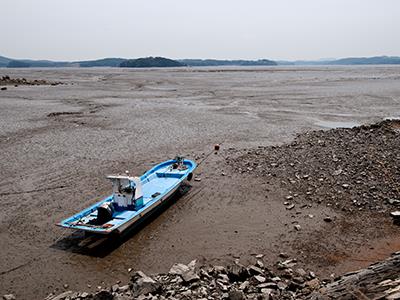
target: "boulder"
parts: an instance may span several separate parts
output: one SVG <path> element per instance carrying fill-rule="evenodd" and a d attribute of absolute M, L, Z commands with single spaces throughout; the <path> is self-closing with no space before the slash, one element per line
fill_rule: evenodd
<path fill-rule="evenodd" d="M 161 285 L 150 277 L 140 271 L 136 272 L 135 272 L 131 278 L 132 286 L 132 293 L 133 291 L 135 297 L 139 296 L 140 295 L 146 295 L 152 293 L 150 294 L 157 295 L 161 290 Z"/>

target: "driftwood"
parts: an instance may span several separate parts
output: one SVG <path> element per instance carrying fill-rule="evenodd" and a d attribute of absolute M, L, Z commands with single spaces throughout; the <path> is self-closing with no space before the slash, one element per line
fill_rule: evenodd
<path fill-rule="evenodd" d="M 372 265 L 365 269 L 345 274 L 319 290 L 319 291 L 309 296 L 308 299 L 318 300 L 323 299 L 400 299 L 400 252 L 396 252 L 391 257 L 384 261 Z"/>

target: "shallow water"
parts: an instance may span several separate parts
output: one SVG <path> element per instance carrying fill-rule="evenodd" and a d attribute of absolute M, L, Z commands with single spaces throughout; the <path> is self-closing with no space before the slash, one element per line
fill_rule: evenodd
<path fill-rule="evenodd" d="M 325 128 L 333 129 L 336 128 L 351 128 L 362 125 L 360 123 L 352 121 L 328 121 L 320 120 L 320 121 L 313 123 L 316 125 Z"/>

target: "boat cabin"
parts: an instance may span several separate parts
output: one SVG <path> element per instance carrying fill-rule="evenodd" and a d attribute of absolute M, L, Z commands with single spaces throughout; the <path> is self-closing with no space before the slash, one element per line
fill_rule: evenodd
<path fill-rule="evenodd" d="M 112 190 L 113 188 L 112 201 L 113 205 L 116 210 L 138 210 L 144 205 L 143 201 L 143 197 L 142 184 L 140 178 L 120 175 L 110 175 L 106 177 L 112 181 Z"/>

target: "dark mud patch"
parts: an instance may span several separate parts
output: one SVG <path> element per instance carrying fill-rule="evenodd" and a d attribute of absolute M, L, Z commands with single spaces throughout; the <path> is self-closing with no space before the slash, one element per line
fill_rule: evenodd
<path fill-rule="evenodd" d="M 47 115 L 47 117 L 53 117 L 64 116 L 77 115 L 81 115 L 84 113 L 82 112 L 52 112 Z"/>
<path fill-rule="evenodd" d="M 63 82 L 57 81 L 51 81 L 39 79 L 31 80 L 24 78 L 11 78 L 11 77 L 7 75 L 5 76 L 0 77 L 0 85 L 13 85 L 16 87 L 20 85 L 29 85 L 33 86 L 44 85 L 49 85 L 53 86 L 65 84 Z"/>

